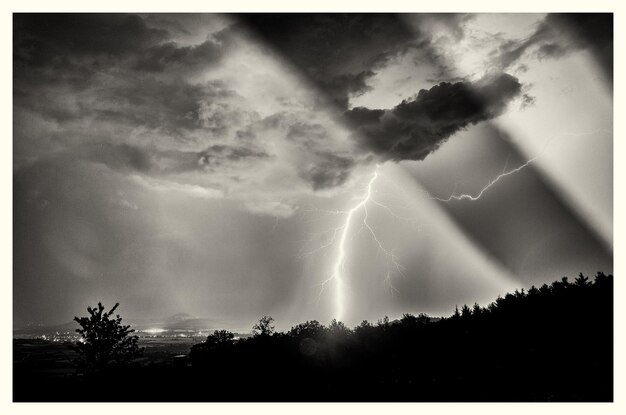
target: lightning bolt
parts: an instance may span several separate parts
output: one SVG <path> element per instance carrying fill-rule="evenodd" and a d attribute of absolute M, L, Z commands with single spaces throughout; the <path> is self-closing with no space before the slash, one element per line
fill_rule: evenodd
<path fill-rule="evenodd" d="M 498 182 L 503 179 L 522 170 L 527 167 L 545 154 L 549 145 L 554 140 L 569 136 L 572 137 L 581 137 L 601 133 L 613 133 L 609 130 L 603 129 L 597 129 L 592 131 L 577 133 L 562 133 L 561 135 L 548 140 L 540 154 L 527 160 L 525 163 L 514 169 L 507 171 L 508 159 L 506 160 L 503 172 L 494 178 L 476 194 L 457 194 L 456 191 L 457 183 L 453 192 L 449 197 L 445 198 L 436 197 L 429 194 L 428 195 L 431 199 L 443 202 L 449 202 L 453 200 L 468 200 L 475 201 L 481 198 L 483 194 Z"/>
<path fill-rule="evenodd" d="M 316 210 L 307 210 L 312 212 L 336 215 L 345 215 L 342 225 L 329 230 L 332 234 L 331 240 L 312 251 L 306 252 L 303 256 L 312 255 L 337 243 L 337 251 L 330 276 L 322 282 L 318 300 L 328 285 L 333 283 L 334 289 L 334 316 L 338 321 L 344 316 L 345 306 L 345 285 L 347 270 L 346 264 L 348 255 L 347 246 L 350 240 L 350 235 L 356 231 L 357 219 L 359 212 L 363 211 L 362 221 L 358 232 L 365 231 L 369 234 L 382 253 L 386 256 L 387 264 L 387 272 L 383 281 L 392 294 L 397 291 L 390 280 L 395 272 L 404 276 L 404 267 L 400 264 L 398 256 L 394 251 L 386 248 L 369 221 L 368 204 L 374 205 L 384 209 L 398 220 L 411 221 L 411 219 L 404 218 L 394 213 L 392 209 L 376 200 L 374 196 L 374 184 L 380 176 L 380 166 L 377 165 L 366 186 L 364 194 L 358 198 L 356 204 L 348 210 L 330 210 L 326 211 Z"/>
<path fill-rule="evenodd" d="M 378 177 L 378 164 L 373 175 L 367 185 L 366 195 L 353 207 L 347 211 L 347 215 L 341 231 L 339 242 L 338 252 L 331 277 L 322 283 L 322 290 L 328 282 L 334 281 L 335 285 L 335 317 L 338 321 L 342 318 L 344 310 L 344 277 L 346 257 L 346 243 L 350 228 L 352 223 L 352 219 L 357 211 L 364 207 L 371 198 L 372 194 L 372 188 L 374 183 Z"/>
<path fill-rule="evenodd" d="M 475 195 L 469 194 L 457 194 L 456 191 L 450 196 L 446 198 L 440 198 L 435 196 L 431 196 L 431 199 L 437 200 L 443 202 L 449 202 L 452 200 L 468 200 L 475 201 L 479 199 L 482 195 L 499 181 L 508 176 L 518 172 L 529 166 L 533 162 L 541 156 L 539 155 L 528 160 L 517 168 L 504 172 L 494 178 Z M 506 170 L 506 164 L 505 167 Z"/>
<path fill-rule="evenodd" d="M 365 188 L 365 193 L 350 210 L 302 210 L 306 212 L 314 212 L 345 216 L 342 226 L 330 229 L 332 236 L 329 241 L 316 249 L 300 256 L 308 256 L 330 247 L 338 241 L 337 255 L 335 259 L 330 277 L 322 282 L 318 300 L 328 284 L 334 283 L 335 293 L 334 301 L 335 307 L 335 318 L 340 321 L 343 316 L 345 310 L 345 294 L 346 264 L 348 252 L 346 247 L 349 241 L 349 236 L 354 224 L 357 213 L 363 209 L 361 230 L 365 230 L 370 234 L 373 241 L 377 244 L 379 249 L 387 258 L 387 273 L 384 279 L 384 283 L 390 290 L 392 294 L 397 291 L 391 283 L 392 274 L 396 272 L 403 276 L 405 268 L 400 264 L 397 254 L 392 250 L 387 250 L 369 222 L 368 204 L 382 208 L 395 218 L 404 221 L 413 222 L 413 220 L 399 216 L 388 206 L 381 203 L 374 198 L 374 185 L 379 176 L 379 164 L 375 169 Z M 477 194 L 460 194 L 456 193 L 457 183 L 451 196 L 444 198 L 428 195 L 431 199 L 443 202 L 449 202 L 453 200 L 468 200 L 475 201 L 481 198 L 483 194 L 500 181 L 526 168 L 544 155 L 551 140 L 546 145 L 541 153 L 534 157 L 529 159 L 518 167 L 507 171 L 508 157 L 501 173 L 492 179 Z M 561 136 L 583 136 L 603 132 L 611 132 L 607 130 L 595 130 L 590 132 L 578 133 L 565 133 Z"/>

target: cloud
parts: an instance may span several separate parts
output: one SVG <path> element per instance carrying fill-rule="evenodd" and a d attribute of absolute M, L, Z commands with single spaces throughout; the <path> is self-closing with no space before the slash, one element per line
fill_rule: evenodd
<path fill-rule="evenodd" d="M 355 160 L 349 157 L 344 157 L 333 154 L 329 152 L 318 152 L 311 156 L 311 160 L 306 168 L 300 170 L 300 176 L 312 184 L 314 190 L 333 188 L 342 185 L 348 178 L 355 164 Z"/>
<path fill-rule="evenodd" d="M 148 27 L 142 18 L 136 15 L 128 14 L 98 14 L 94 13 L 80 14 L 51 14 L 14 14 L 14 36 L 15 56 L 19 59 L 34 65 L 50 64 L 54 62 L 59 63 L 79 57 L 116 56 L 127 56 L 166 39 L 169 35 L 166 30 Z"/>
<path fill-rule="evenodd" d="M 195 142 L 197 148 L 203 146 L 197 136 L 190 136 L 189 132 L 204 130 L 216 135 L 227 133 L 230 118 L 240 115 L 230 99 L 237 95 L 217 79 L 194 79 L 195 74 L 217 64 L 225 55 L 219 41 L 208 39 L 199 44 L 181 45 L 171 40 L 169 31 L 161 28 L 150 27 L 142 17 L 130 14 L 14 14 L 14 103 L 17 119 L 25 122 L 17 124 L 16 133 L 19 137 L 36 118 L 53 124 L 61 134 L 53 139 L 63 143 L 74 140 L 84 142 L 96 136 L 94 141 L 101 142 L 108 135 L 112 141 L 133 141 L 138 134 L 151 135 L 150 140 L 164 142 L 163 136 L 175 136 L 186 147 Z M 210 115 L 211 102 L 223 101 L 219 124 Z"/>
<path fill-rule="evenodd" d="M 497 117 L 503 112 L 508 102 L 519 95 L 521 91 L 521 85 L 517 78 L 505 73 L 500 73 L 487 76 L 473 83 L 467 82 L 448 83 L 444 82 L 427 90 L 421 90 L 414 98 L 403 101 L 393 108 L 388 110 L 359 107 L 345 112 L 344 117 L 348 124 L 356 131 L 354 137 L 364 150 L 373 152 L 383 159 L 396 161 L 407 160 L 422 160 L 455 133 L 468 126 Z"/>
<path fill-rule="evenodd" d="M 248 159 L 263 159 L 270 156 L 261 149 L 255 149 L 251 147 L 239 146 L 217 145 L 213 145 L 199 155 L 198 163 L 200 166 L 213 167 L 217 167 L 223 163 L 236 162 Z"/>
<path fill-rule="evenodd" d="M 90 109 L 100 118 L 147 128 L 160 130 L 169 134 L 182 135 L 185 130 L 193 130 L 206 128 L 204 107 L 212 102 L 231 96 L 234 92 L 226 89 L 218 82 L 211 82 L 194 84 L 177 77 L 165 80 L 161 80 L 149 77 L 120 76 L 114 85 L 102 85 L 96 92 L 100 100 Z"/>
<path fill-rule="evenodd" d="M 138 59 L 134 67 L 138 70 L 150 72 L 161 72 L 168 67 L 175 69 L 185 68 L 187 69 L 200 66 L 204 69 L 208 65 L 215 64 L 222 56 L 222 50 L 220 45 L 210 39 L 198 45 L 190 46 L 180 46 L 175 42 L 169 42 L 150 47 Z"/>
<path fill-rule="evenodd" d="M 349 98 L 352 96 L 358 96 L 372 89 L 367 84 L 368 79 L 375 75 L 375 72 L 367 69 L 356 74 L 342 74 L 326 80 L 319 80 L 318 84 L 324 92 L 331 100 L 336 105 L 340 108 L 348 108 L 349 104 Z"/>
<path fill-rule="evenodd" d="M 504 70 L 517 63 L 521 57 L 532 51 L 539 59 L 550 58 L 559 58 L 579 50 L 589 50 L 598 61 L 609 81 L 612 82 L 613 74 L 613 15 L 609 13 L 558 13 L 549 15 L 537 25 L 535 32 L 526 39 L 504 41 L 492 54 L 492 60 L 500 68 Z"/>
<path fill-rule="evenodd" d="M 204 199 L 210 199 L 223 198 L 224 194 L 223 190 L 218 188 L 214 188 L 192 184 L 180 183 L 168 180 L 162 180 L 146 176 L 132 175 L 128 177 L 130 181 L 147 189 L 159 192 L 168 193 L 174 192 L 181 193 L 193 198 Z"/>
<path fill-rule="evenodd" d="M 526 109 L 526 108 L 534 105 L 536 101 L 536 97 L 533 96 L 527 93 L 522 94 L 521 103 L 521 109 Z"/>
<path fill-rule="evenodd" d="M 110 199 L 110 203 L 114 206 L 123 210 L 136 211 L 140 208 L 139 207 L 136 203 L 131 202 L 121 197 L 119 198 L 112 198 Z"/>
<path fill-rule="evenodd" d="M 346 109 L 350 96 L 361 94 L 367 90 L 367 80 L 375 75 L 376 68 L 382 66 L 388 57 L 406 48 L 407 44 L 415 40 L 415 34 L 396 15 L 390 14 L 252 14 L 242 16 L 244 25 L 260 36 L 274 50 L 307 75 L 321 90 L 331 102 L 341 109 Z"/>
<path fill-rule="evenodd" d="M 200 152 L 172 150 L 162 150 L 153 145 L 144 146 L 125 144 L 116 144 L 105 142 L 83 144 L 69 152 L 74 155 L 92 162 L 100 163 L 118 172 L 139 173 L 155 177 L 168 176 L 191 172 L 210 172 L 225 166 L 232 167 L 241 162 L 252 162 L 269 158 L 268 154 L 252 145 L 248 147 L 218 144 L 212 146 Z"/>
<path fill-rule="evenodd" d="M 179 44 L 172 36 L 182 32 L 168 25 L 158 28 L 150 26 L 145 18 L 132 14 L 14 14 L 14 64 L 16 79 L 22 81 L 26 80 L 38 83 L 63 80 L 77 86 L 88 87 L 93 79 L 107 75 L 117 76 L 118 72 L 133 69 L 137 71 L 157 74 L 166 70 L 176 71 L 179 77 L 197 73 L 218 62 L 224 57 L 224 51 L 220 42 L 213 38 L 207 38 L 199 44 Z"/>
<path fill-rule="evenodd" d="M 420 21 L 422 25 L 427 25 L 431 26 L 429 32 L 432 32 L 438 29 L 451 37 L 455 41 L 461 41 L 466 35 L 465 24 L 471 19 L 475 18 L 476 15 L 464 13 L 435 13 L 431 14 L 416 15 Z"/>
<path fill-rule="evenodd" d="M 357 108 L 346 112 L 350 98 L 367 92 L 375 71 L 397 56 L 414 50 L 421 59 L 434 60 L 425 37 L 416 42 L 416 35 L 393 15 L 252 15 L 242 19 L 272 46 L 318 85 L 315 89 L 301 76 L 246 31 L 241 24 L 219 23 L 201 33 L 150 27 L 163 20 L 117 15 L 18 15 L 15 42 L 18 71 L 14 83 L 16 161 L 25 166 L 56 155 L 93 164 L 95 169 L 107 168 L 124 177 L 142 177 L 144 187 L 159 191 L 174 189 L 195 197 L 226 197 L 240 202 L 252 212 L 286 216 L 296 211 L 298 201 L 310 196 L 329 196 L 350 185 L 356 169 L 369 167 L 372 152 L 386 160 L 421 159 L 462 127 L 496 116 L 515 92 L 516 79 L 503 75 L 472 84 L 465 82 L 440 84 L 386 111 Z M 457 15 L 441 24 L 454 26 L 465 19 Z M 112 39 L 125 45 L 107 44 L 106 32 L 117 31 Z M 347 120 L 352 132 L 342 123 Z"/>
<path fill-rule="evenodd" d="M 50 81 L 38 86 L 26 81 L 18 84 L 25 93 L 15 96 L 16 119 L 15 132 L 18 143 L 22 140 L 39 140 L 38 145 L 30 145 L 25 151 L 36 152 L 38 147 L 48 146 L 52 142 L 64 148 L 91 143 L 129 144 L 134 145 L 140 142 L 142 146 L 152 145 L 162 149 L 193 151 L 199 151 L 231 134 L 235 134 L 237 127 L 256 119 L 255 113 L 244 108 L 243 98 L 217 81 L 193 83 L 174 77 L 160 80 L 150 76 L 137 76 L 127 72 L 120 72 L 113 78 L 93 79 L 88 88 L 79 89 L 66 83 Z"/>
<path fill-rule="evenodd" d="M 69 151 L 75 155 L 90 161 L 103 164 L 115 171 L 131 173 L 140 173 L 153 176 L 162 176 L 191 171 L 199 169 L 198 162 L 200 155 L 192 152 L 169 150 L 161 150 L 152 145 L 144 146 L 125 144 L 116 144 L 105 142 L 86 144 Z"/>

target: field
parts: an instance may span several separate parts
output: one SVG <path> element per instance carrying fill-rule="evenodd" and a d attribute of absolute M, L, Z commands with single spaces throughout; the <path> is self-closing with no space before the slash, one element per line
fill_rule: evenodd
<path fill-rule="evenodd" d="M 58 400 L 48 393 L 51 382 L 68 381 L 75 372 L 74 360 L 78 354 L 72 349 L 73 343 L 68 341 L 53 341 L 38 339 L 13 339 L 13 348 L 14 401 L 23 401 L 40 400 L 45 401 Z M 142 366 L 153 366 L 165 369 L 188 365 L 186 355 L 192 345 L 203 341 L 205 337 L 175 337 L 155 336 L 153 337 L 140 337 L 139 345 L 145 348 L 144 356 L 137 362 Z M 70 399 L 80 401 L 81 397 L 77 396 Z"/>

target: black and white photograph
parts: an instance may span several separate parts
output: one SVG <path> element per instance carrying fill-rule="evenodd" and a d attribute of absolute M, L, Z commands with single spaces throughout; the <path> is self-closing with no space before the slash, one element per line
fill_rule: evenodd
<path fill-rule="evenodd" d="M 534 13 L 282 12 L 206 13 L 13 12 L 12 18 L 12 382 L 12 402 L 310 402 L 514 403 L 525 402 L 614 402 L 614 230 L 614 12 Z"/>

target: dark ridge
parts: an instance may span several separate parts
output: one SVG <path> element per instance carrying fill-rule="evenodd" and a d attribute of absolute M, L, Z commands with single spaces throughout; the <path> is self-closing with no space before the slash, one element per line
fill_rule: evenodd
<path fill-rule="evenodd" d="M 192 346 L 189 353 L 158 361 L 150 359 L 106 371 L 97 376 L 54 373 L 54 363 L 47 368 L 34 370 L 31 354 L 35 352 L 37 344 L 14 343 L 14 401 L 299 401 L 528 402 L 613 402 L 613 276 L 598 272 L 593 282 L 581 274 L 571 283 L 566 277 L 551 284 L 507 294 L 486 307 L 464 305 L 450 316 L 438 319 L 422 314 L 415 316 L 408 314 L 393 322 L 386 317 L 373 325 L 365 321 L 353 329 L 333 320 L 327 328 L 316 321 L 303 322 L 285 333 L 275 332 L 272 317 L 264 317 L 253 328 L 254 336 L 237 339 L 227 330 L 217 330 L 203 342 Z M 68 358 L 60 344 L 47 352 Z"/>

